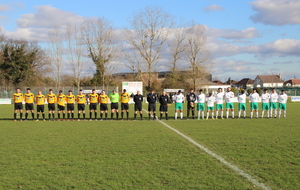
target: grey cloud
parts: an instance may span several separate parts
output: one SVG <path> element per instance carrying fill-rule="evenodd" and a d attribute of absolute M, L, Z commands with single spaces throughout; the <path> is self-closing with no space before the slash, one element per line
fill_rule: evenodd
<path fill-rule="evenodd" d="M 256 12 L 254 15 L 250 16 L 250 19 L 255 22 L 262 23 L 268 25 L 276 25 L 280 26 L 290 24 L 300 24 L 300 1 L 298 0 L 256 0 L 258 1 L 249 2 L 252 7 L 252 9 Z"/>

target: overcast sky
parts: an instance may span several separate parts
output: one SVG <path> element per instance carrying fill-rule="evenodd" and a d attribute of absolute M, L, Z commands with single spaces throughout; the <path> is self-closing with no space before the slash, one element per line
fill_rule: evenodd
<path fill-rule="evenodd" d="M 55 25 L 64 25 L 70 23 L 80 23 L 87 18 L 92 17 L 103 17 L 111 21 L 116 28 L 121 29 L 128 25 L 127 21 L 134 11 L 138 11 L 148 6 L 158 6 L 178 19 L 176 20 L 195 21 L 206 26 L 206 34 L 208 38 L 208 48 L 211 52 L 216 66 L 212 72 L 214 78 L 217 78 L 223 81 L 230 77 L 236 80 L 246 77 L 254 78 L 259 74 L 281 74 L 285 80 L 295 76 L 300 79 L 300 0 L 258 0 L 254 1 L 240 0 L 128 0 L 84 0 L 53 0 L 49 1 L 43 0 L 22 0 L 18 1 L 6 0 L 0 2 L 0 12 L 1 32 L 11 38 L 23 38 L 29 40 L 47 41 L 48 30 Z"/>

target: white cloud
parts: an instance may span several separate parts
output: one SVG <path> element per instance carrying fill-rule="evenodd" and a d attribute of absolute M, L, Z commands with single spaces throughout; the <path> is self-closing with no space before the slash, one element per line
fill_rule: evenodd
<path fill-rule="evenodd" d="M 252 27 L 247 28 L 243 30 L 225 29 L 221 29 L 206 27 L 206 33 L 208 37 L 218 38 L 231 39 L 249 39 L 254 38 L 260 36 L 260 35 L 257 29 Z"/>
<path fill-rule="evenodd" d="M 0 12 L 4 12 L 10 10 L 11 9 L 8 5 L 2 4 L 0 4 Z"/>
<path fill-rule="evenodd" d="M 258 1 L 249 2 L 252 7 L 252 9 L 257 13 L 249 17 L 251 20 L 268 25 L 278 25 L 280 26 L 290 24 L 300 24 L 300 1 L 298 0 L 256 0 Z"/>
<path fill-rule="evenodd" d="M 63 26 L 67 24 L 76 24 L 81 23 L 87 18 L 76 14 L 72 12 L 68 12 L 55 8 L 50 5 L 44 5 L 40 6 L 35 6 L 36 11 L 35 13 L 25 14 L 20 17 L 22 18 L 17 19 L 16 22 L 17 23 L 19 27 L 23 28 L 38 27 L 47 28 L 51 28 L 56 25 L 61 26 Z"/>
<path fill-rule="evenodd" d="M 212 5 L 211 5 L 207 7 L 204 8 L 205 11 L 214 11 L 223 10 L 225 9 L 221 6 L 214 4 Z"/>

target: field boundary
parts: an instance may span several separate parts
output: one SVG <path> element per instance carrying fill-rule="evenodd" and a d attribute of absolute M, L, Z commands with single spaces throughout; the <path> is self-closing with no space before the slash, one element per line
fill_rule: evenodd
<path fill-rule="evenodd" d="M 164 125 L 166 127 L 173 131 L 193 144 L 199 148 L 204 151 L 211 156 L 218 160 L 222 163 L 228 167 L 232 169 L 239 174 L 247 179 L 252 183 L 258 187 L 265 190 L 272 190 L 271 188 L 267 186 L 263 183 L 261 183 L 249 174 L 244 171 L 235 165 L 227 161 L 222 157 L 210 150 L 204 146 L 200 144 L 191 138 L 182 133 L 176 129 L 170 126 L 164 122 L 160 120 L 157 119 L 157 121 Z M 142 110 L 148 113 L 148 111 L 144 109 Z"/>

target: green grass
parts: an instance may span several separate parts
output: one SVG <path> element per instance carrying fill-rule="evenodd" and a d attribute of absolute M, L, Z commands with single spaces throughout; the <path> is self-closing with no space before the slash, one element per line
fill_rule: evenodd
<path fill-rule="evenodd" d="M 12 122 L 12 105 L 0 105 L 0 180 L 0 189 L 15 189 L 19 188 L 28 189 L 257 189 L 253 184 L 199 149 L 158 122 L 152 121 L 79 121 L 59 122 L 55 121 L 23 122 Z M 239 167 L 273 189 L 298 189 L 300 172 L 299 147 L 299 104 L 292 103 L 288 105 L 288 119 L 266 119 L 204 120 L 170 120 L 165 122 L 177 129 Z M 173 117 L 173 106 L 170 106 L 170 117 Z"/>

